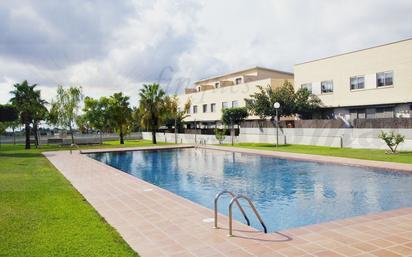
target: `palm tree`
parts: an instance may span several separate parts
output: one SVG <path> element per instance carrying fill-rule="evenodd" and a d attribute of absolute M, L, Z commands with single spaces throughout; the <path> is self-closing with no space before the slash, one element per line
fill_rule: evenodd
<path fill-rule="evenodd" d="M 46 107 L 44 106 L 48 103 L 46 101 L 40 98 L 40 94 L 36 99 L 36 103 L 33 107 L 33 132 L 35 139 L 35 144 L 37 148 L 39 146 L 38 129 L 39 122 L 46 119 L 48 114 L 48 111 Z"/>
<path fill-rule="evenodd" d="M 142 122 L 148 127 L 149 127 L 152 133 L 152 140 L 153 144 L 156 144 L 156 131 L 160 123 L 161 115 L 163 110 L 164 110 L 163 106 L 165 94 L 165 91 L 159 88 L 159 84 L 153 83 L 155 84 L 143 85 L 143 87 L 139 93 L 140 99 L 139 104 L 139 108 L 142 115 Z"/>
<path fill-rule="evenodd" d="M 124 144 L 124 135 L 130 131 L 130 127 L 131 122 L 130 122 L 132 115 L 132 110 L 129 105 L 129 97 L 124 95 L 120 92 L 121 93 L 116 93 L 112 96 L 110 96 L 109 101 L 108 108 L 109 120 L 112 127 L 118 132 L 120 139 L 120 144 Z"/>
<path fill-rule="evenodd" d="M 32 123 L 35 110 L 34 106 L 38 106 L 38 101 L 40 98 L 40 90 L 35 90 L 37 84 L 30 86 L 26 80 L 19 84 L 14 84 L 14 90 L 10 92 L 13 96 L 9 101 L 16 107 L 19 117 L 20 121 L 25 127 L 25 134 L 26 138 L 25 143 L 25 149 L 30 149 L 30 135 L 31 129 L 30 124 Z"/>

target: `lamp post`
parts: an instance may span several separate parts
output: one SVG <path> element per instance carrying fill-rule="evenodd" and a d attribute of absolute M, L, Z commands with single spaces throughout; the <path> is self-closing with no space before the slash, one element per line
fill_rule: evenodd
<path fill-rule="evenodd" d="M 273 106 L 275 108 L 276 114 L 276 147 L 278 147 L 278 134 L 279 126 L 278 119 L 279 121 L 278 112 L 279 107 L 280 109 L 280 104 L 279 102 L 275 102 Z"/>

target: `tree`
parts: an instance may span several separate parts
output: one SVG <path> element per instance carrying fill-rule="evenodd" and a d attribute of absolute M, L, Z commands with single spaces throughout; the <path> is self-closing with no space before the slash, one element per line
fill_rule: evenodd
<path fill-rule="evenodd" d="M 321 100 L 315 95 L 311 94 L 308 89 L 304 88 L 303 89 L 299 89 L 295 94 L 295 110 L 294 112 L 300 115 L 300 118 L 305 119 L 311 119 L 313 114 L 319 111 L 322 104 Z"/>
<path fill-rule="evenodd" d="M 100 99 L 94 99 L 87 96 L 84 100 L 84 106 L 83 110 L 84 114 L 84 118 L 88 123 L 90 127 L 99 131 L 100 133 L 100 140 L 102 144 L 102 134 L 105 130 L 106 133 L 110 128 L 108 111 L 109 102 L 109 98 L 105 97 L 101 97 Z"/>
<path fill-rule="evenodd" d="M 85 114 L 81 115 L 78 115 L 75 120 L 75 122 L 78 128 L 81 133 L 88 133 L 89 127 L 89 123 L 87 119 Z"/>
<path fill-rule="evenodd" d="M 215 131 L 215 138 L 218 140 L 219 144 L 223 144 L 223 143 L 225 139 L 226 130 L 225 128 L 221 129 L 215 128 L 214 133 Z"/>
<path fill-rule="evenodd" d="M 161 121 L 162 113 L 164 110 L 164 102 L 165 94 L 164 90 L 160 89 L 159 84 L 153 83 L 155 84 L 143 85 L 143 87 L 139 93 L 140 98 L 139 105 L 139 111 L 142 118 L 142 122 L 144 127 L 148 127 L 152 133 L 152 140 L 153 144 L 156 144 L 156 131 L 158 128 Z"/>
<path fill-rule="evenodd" d="M 177 134 L 179 129 L 182 125 L 184 119 L 189 116 L 188 112 L 190 108 L 191 104 L 191 100 L 189 99 L 188 99 L 181 110 L 179 107 L 179 100 L 177 96 L 178 95 L 175 95 L 171 97 L 170 96 L 166 96 L 164 102 L 164 108 L 165 110 L 163 120 L 164 125 L 166 125 L 169 129 L 174 126 L 175 138 L 175 142 L 177 145 Z"/>
<path fill-rule="evenodd" d="M 301 115 L 305 117 L 317 110 L 321 106 L 321 102 L 319 98 L 311 94 L 305 89 L 300 89 L 296 92 L 295 92 L 291 82 L 285 81 L 282 86 L 274 89 L 269 86 L 266 88 L 259 86 L 259 91 L 251 95 L 251 99 L 245 99 L 247 108 L 252 115 L 256 115 L 263 119 L 269 117 L 274 121 L 276 117 L 276 111 L 273 106 L 275 102 L 280 102 L 279 114 L 278 118 L 282 117 L 291 116 L 297 114 Z"/>
<path fill-rule="evenodd" d="M 31 129 L 30 125 L 32 122 L 36 111 L 36 107 L 40 98 L 40 90 L 36 90 L 36 84 L 30 86 L 26 80 L 21 83 L 14 85 L 14 90 L 9 93 L 14 96 L 9 100 L 15 107 L 17 111 L 21 124 L 24 124 L 25 130 L 25 138 L 26 136 L 25 145 L 25 149 L 30 149 L 30 137 Z"/>
<path fill-rule="evenodd" d="M 129 97 L 124 95 L 120 92 L 115 94 L 109 98 L 108 107 L 107 111 L 109 116 L 109 122 L 119 135 L 120 139 L 120 144 L 124 144 L 124 136 L 129 133 L 131 128 L 130 123 L 132 116 L 132 110 L 129 105 Z"/>
<path fill-rule="evenodd" d="M 0 122 L 9 122 L 18 120 L 18 114 L 16 108 L 12 105 L 0 105 Z"/>
<path fill-rule="evenodd" d="M 248 112 L 246 107 L 234 107 L 232 108 L 227 108 L 223 109 L 222 114 L 222 120 L 225 124 L 230 125 L 231 131 L 232 146 L 234 143 L 234 125 L 239 125 L 242 121 L 248 117 Z"/>
<path fill-rule="evenodd" d="M 56 99 L 52 101 L 51 105 L 50 116 L 50 122 L 55 125 L 61 126 L 69 129 L 71 136 L 72 144 L 74 144 L 74 137 L 73 128 L 78 111 L 80 103 L 83 98 L 82 91 L 82 87 L 72 87 L 65 89 L 60 85 L 57 90 L 57 94 Z"/>
<path fill-rule="evenodd" d="M 32 120 L 33 126 L 33 132 L 35 139 L 35 144 L 37 148 L 39 145 L 38 130 L 38 126 L 40 122 L 40 121 L 45 120 L 48 116 L 48 111 L 46 107 L 44 106 L 48 103 L 46 101 L 40 98 L 40 94 L 37 99 L 36 97 L 36 101 L 35 105 L 32 106 L 33 110 L 33 122 Z"/>
<path fill-rule="evenodd" d="M 391 153 L 395 154 L 400 143 L 403 143 L 405 140 L 405 136 L 402 135 L 393 131 L 387 133 L 383 131 L 380 132 L 379 138 L 383 140 L 391 150 Z"/>

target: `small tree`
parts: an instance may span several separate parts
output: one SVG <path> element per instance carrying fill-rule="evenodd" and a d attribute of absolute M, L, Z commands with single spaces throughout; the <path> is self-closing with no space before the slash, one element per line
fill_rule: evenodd
<path fill-rule="evenodd" d="M 96 99 L 88 97 L 85 97 L 84 102 L 83 114 L 85 121 L 87 121 L 88 126 L 100 132 L 100 142 L 102 145 L 102 132 L 105 131 L 110 131 L 109 116 L 108 108 L 109 104 L 109 98 L 105 97 L 101 97 L 100 99 Z"/>
<path fill-rule="evenodd" d="M 234 142 L 234 125 L 239 125 L 242 121 L 248 117 L 248 112 L 246 107 L 232 107 L 234 108 L 229 108 L 223 109 L 222 114 L 222 120 L 225 124 L 230 125 L 231 133 L 231 142 L 233 146 Z"/>
<path fill-rule="evenodd" d="M 157 144 L 156 135 L 156 131 L 158 128 L 162 118 L 162 114 L 163 114 L 165 110 L 164 106 L 165 92 L 164 90 L 160 88 L 159 84 L 151 84 L 147 85 L 143 85 L 143 88 L 139 92 L 139 98 L 140 96 L 139 105 L 139 111 L 143 127 L 149 128 L 152 134 L 152 140 L 153 144 Z"/>
<path fill-rule="evenodd" d="M 219 144 L 223 144 L 224 141 L 226 137 L 225 134 L 226 134 L 226 130 L 224 128 L 222 129 L 215 128 L 214 133 L 215 131 L 215 136 L 219 143 Z"/>
<path fill-rule="evenodd" d="M 25 130 L 25 138 L 26 136 L 25 145 L 25 149 L 30 149 L 30 140 L 31 128 L 30 124 L 33 122 L 33 118 L 35 114 L 38 103 L 40 99 L 40 90 L 36 90 L 36 84 L 30 86 L 27 81 L 23 81 L 22 83 L 14 85 L 14 90 L 10 92 L 13 96 L 10 101 L 17 111 L 18 116 L 21 124 L 24 124 Z"/>
<path fill-rule="evenodd" d="M 393 132 L 395 131 L 387 132 L 381 131 L 379 138 L 383 140 L 387 145 L 390 149 L 392 154 L 395 154 L 397 150 L 399 144 L 404 142 L 406 137 L 398 133 Z"/>
<path fill-rule="evenodd" d="M 109 122 L 119 135 L 120 139 L 120 144 L 124 144 L 124 136 L 130 132 L 131 125 L 130 121 L 132 117 L 132 110 L 129 105 L 129 97 L 124 95 L 120 92 L 121 93 L 116 93 L 112 96 L 110 96 L 109 101 L 108 107 L 107 111 L 109 116 Z"/>
<path fill-rule="evenodd" d="M 55 100 L 51 104 L 51 108 L 49 118 L 50 123 L 67 128 L 68 128 L 71 134 L 71 139 L 73 145 L 74 143 L 74 137 L 73 128 L 78 112 L 80 104 L 83 98 L 82 89 L 81 87 L 72 87 L 65 89 L 60 85 L 57 90 L 57 96 Z"/>

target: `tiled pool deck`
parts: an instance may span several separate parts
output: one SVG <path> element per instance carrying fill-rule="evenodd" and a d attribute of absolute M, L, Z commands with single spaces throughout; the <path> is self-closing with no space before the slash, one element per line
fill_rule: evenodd
<path fill-rule="evenodd" d="M 220 229 L 212 229 L 213 223 L 203 222 L 213 216 L 213 211 L 116 169 L 80 154 L 76 151 L 71 154 L 67 151 L 43 153 L 98 212 L 118 231 L 131 247 L 144 257 L 149 256 L 211 256 L 367 256 L 412 256 L 412 208 L 401 209 L 287 230 L 280 233 L 264 234 L 238 222 L 234 223 L 234 237 L 227 237 L 228 219 L 224 216 L 219 217 Z M 284 156 L 282 152 L 280 157 L 297 158 L 302 159 L 300 155 L 293 155 Z M 412 171 L 412 165 L 400 165 L 402 169 Z M 241 149 L 242 152 L 260 153 L 262 151 Z M 354 165 L 367 165 L 362 162 L 355 161 Z M 394 165 L 398 168 L 395 164 L 380 163 L 384 165 Z M 270 155 L 279 156 L 278 152 Z M 340 158 L 345 163 L 350 161 Z M 338 161 L 332 158 L 328 161 Z M 284 235 L 290 236 L 290 241 Z"/>

